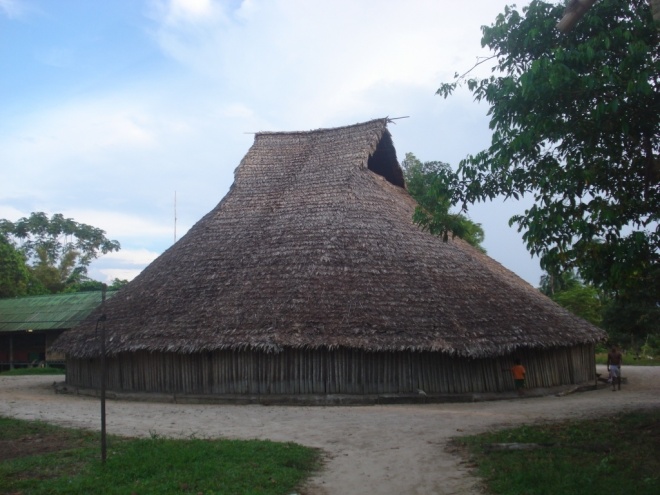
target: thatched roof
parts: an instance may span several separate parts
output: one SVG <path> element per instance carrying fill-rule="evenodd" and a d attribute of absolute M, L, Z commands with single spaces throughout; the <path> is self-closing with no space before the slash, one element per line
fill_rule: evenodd
<path fill-rule="evenodd" d="M 568 346 L 600 340 L 603 332 L 561 308 L 508 270 L 459 239 L 445 241 L 421 230 L 411 221 L 416 204 L 407 192 L 385 118 L 351 126 L 305 132 L 260 133 L 235 172 L 235 181 L 226 197 L 181 238 L 106 304 L 109 354 L 142 350 L 193 353 L 224 349 L 276 351 L 286 348 L 352 348 L 370 351 L 439 351 L 462 356 L 481 357 L 510 352 L 519 348 Z M 89 325 L 65 333 L 55 346 L 73 357 L 89 357 L 99 354 L 93 326 Z"/>

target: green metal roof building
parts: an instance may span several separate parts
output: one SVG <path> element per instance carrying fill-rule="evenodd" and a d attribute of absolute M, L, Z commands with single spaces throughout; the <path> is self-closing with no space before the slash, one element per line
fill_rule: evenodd
<path fill-rule="evenodd" d="M 19 366 L 26 366 L 44 363 L 59 363 L 64 361 L 64 356 L 49 352 L 50 345 L 61 333 L 83 322 L 102 301 L 103 294 L 100 290 L 90 292 L 82 292 L 0 299 L 0 369 L 9 369 Z M 116 291 L 106 291 L 106 298 L 113 296 Z"/>

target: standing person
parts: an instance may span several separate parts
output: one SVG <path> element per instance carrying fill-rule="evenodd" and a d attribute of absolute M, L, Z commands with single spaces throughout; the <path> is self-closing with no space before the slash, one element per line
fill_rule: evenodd
<path fill-rule="evenodd" d="M 623 358 L 622 354 L 618 350 L 616 346 L 612 346 L 612 347 L 607 357 L 607 369 L 610 373 L 610 377 L 612 382 L 612 391 L 615 391 L 615 384 L 618 384 L 618 390 L 622 389 L 621 388 L 621 369 Z"/>
<path fill-rule="evenodd" d="M 514 381 L 516 389 L 519 395 L 524 395 L 524 391 L 526 371 L 525 367 L 521 363 L 521 359 L 514 359 L 514 366 L 509 369 L 504 369 L 504 371 L 511 371 Z"/>

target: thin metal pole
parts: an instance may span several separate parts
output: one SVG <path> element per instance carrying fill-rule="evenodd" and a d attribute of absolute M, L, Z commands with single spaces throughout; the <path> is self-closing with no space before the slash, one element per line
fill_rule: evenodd
<path fill-rule="evenodd" d="M 106 347 L 106 341 L 105 322 L 106 318 L 105 311 L 105 302 L 107 285 L 103 283 L 102 292 L 102 313 L 99 319 L 101 323 L 101 332 L 100 337 L 101 341 L 100 345 L 101 351 L 101 458 L 102 464 L 105 464 L 107 453 L 106 430 Z"/>

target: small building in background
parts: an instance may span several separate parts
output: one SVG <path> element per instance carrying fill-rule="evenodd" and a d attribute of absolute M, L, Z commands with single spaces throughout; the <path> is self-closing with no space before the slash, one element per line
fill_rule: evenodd
<path fill-rule="evenodd" d="M 21 367 L 45 365 L 54 366 L 64 366 L 65 355 L 50 351 L 51 343 L 64 331 L 85 322 L 93 310 L 102 303 L 102 291 L 94 291 L 0 299 L 0 371 Z M 106 292 L 106 298 L 114 295 L 115 291 Z"/>

